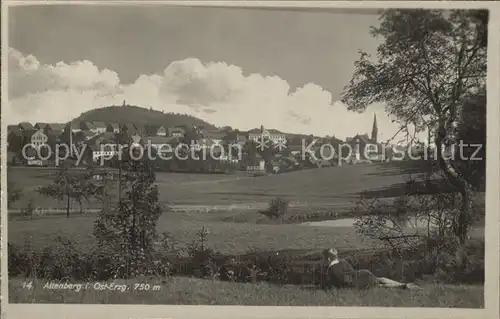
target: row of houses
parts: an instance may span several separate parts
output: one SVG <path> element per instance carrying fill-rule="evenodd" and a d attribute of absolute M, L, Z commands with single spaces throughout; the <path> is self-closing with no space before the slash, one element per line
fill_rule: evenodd
<path fill-rule="evenodd" d="M 32 124 L 28 122 L 23 122 L 16 125 L 8 125 L 8 132 L 18 134 L 40 131 L 47 135 L 50 134 L 59 135 L 65 132 L 71 131 L 73 133 L 84 132 L 85 134 L 90 136 L 107 132 L 116 133 L 125 132 L 131 135 L 137 134 L 143 136 L 167 136 L 182 137 L 186 132 L 186 127 L 181 126 L 167 127 L 160 125 L 146 125 L 130 123 L 125 123 L 121 124 L 117 123 L 107 123 L 99 121 L 81 121 L 76 123 L 72 122 L 64 124 L 56 123 L 40 123 Z"/>
<path fill-rule="evenodd" d="M 268 129 L 263 126 L 244 132 L 229 129 L 206 129 L 199 127 L 189 127 L 181 125 L 170 127 L 163 125 L 146 125 L 134 123 L 107 123 L 99 121 L 74 121 L 66 124 L 52 123 L 32 123 L 25 122 L 8 126 L 8 150 L 19 154 L 26 143 L 38 148 L 45 144 L 51 146 L 63 143 L 79 147 L 85 144 L 87 149 L 92 153 L 88 156 L 95 162 L 102 157 L 108 157 L 118 153 L 118 144 L 140 143 L 145 145 L 149 144 L 158 150 L 164 145 L 174 146 L 180 142 L 191 143 L 194 148 L 201 149 L 226 144 L 239 144 L 243 146 L 249 141 L 260 142 L 264 137 L 276 144 L 281 144 L 285 152 L 292 156 L 303 154 L 303 136 L 288 135 L 275 129 Z M 334 137 L 316 139 L 318 141 L 312 148 L 312 152 L 317 152 L 323 144 L 333 145 L 336 152 L 340 149 L 339 145 L 346 144 L 351 146 L 349 162 L 364 162 L 366 154 L 357 150 L 364 150 L 366 145 L 376 145 L 379 152 L 384 147 L 377 142 L 378 131 L 376 117 L 374 117 L 371 138 L 366 134 L 358 134 L 343 141 Z M 263 164 L 259 161 L 254 166 L 259 166 Z M 335 154 L 340 155 L 345 158 L 347 154 Z M 309 136 L 309 140 L 317 138 Z M 369 155 L 373 159 L 374 153 Z"/>
<path fill-rule="evenodd" d="M 159 125 L 146 125 L 131 123 L 108 123 L 97 121 L 83 121 L 63 124 L 55 123 L 37 123 L 33 124 L 26 122 L 8 126 L 8 150 L 15 153 L 19 154 L 26 144 L 30 144 L 35 148 L 39 148 L 45 145 L 54 146 L 62 143 L 79 147 L 85 144 L 87 149 L 92 150 L 92 159 L 96 162 L 100 157 L 117 154 L 118 150 L 114 145 L 136 143 L 149 144 L 157 149 L 161 146 L 166 144 L 174 146 L 182 141 L 186 142 L 187 137 L 194 147 L 199 149 L 216 145 L 222 145 L 224 141 L 232 144 L 237 143 L 243 146 L 248 140 L 256 141 L 264 136 L 276 143 L 286 141 L 286 134 L 272 129 L 268 130 L 263 127 L 246 132 L 217 130 L 211 129 L 206 130 L 199 127 L 187 127 L 182 125 L 171 127 Z"/>

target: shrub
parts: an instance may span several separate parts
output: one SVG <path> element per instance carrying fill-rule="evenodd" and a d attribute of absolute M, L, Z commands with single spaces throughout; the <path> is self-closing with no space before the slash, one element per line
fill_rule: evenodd
<path fill-rule="evenodd" d="M 216 277 L 219 275 L 217 266 L 214 260 L 220 257 L 218 253 L 211 249 L 206 247 L 207 242 L 208 230 L 203 226 L 197 234 L 198 238 L 191 243 L 187 248 L 189 263 L 187 266 L 188 268 L 184 270 L 184 274 L 192 274 L 198 277 L 204 278 L 205 277 Z"/>
<path fill-rule="evenodd" d="M 484 283 L 484 276 L 485 250 L 484 241 L 475 241 L 470 241 L 464 246 L 459 245 L 453 241 L 448 242 L 445 248 L 437 252 L 438 258 L 430 261 L 434 263 L 435 269 L 435 278 L 440 281 L 447 283 L 454 283 L 458 282 L 465 283 Z"/>
<path fill-rule="evenodd" d="M 104 280 L 120 278 L 126 278 L 128 275 L 126 256 L 121 256 L 114 251 L 112 246 L 105 246 L 101 245 L 92 247 L 85 251 L 79 250 L 77 242 L 59 236 L 55 238 L 55 244 L 49 247 L 46 247 L 41 250 L 37 250 L 27 244 L 21 247 L 8 243 L 8 266 L 9 276 L 18 276 L 40 278 L 54 280 L 68 279 L 77 280 Z M 147 276 L 165 276 L 171 274 L 171 263 L 168 256 L 160 254 L 154 254 L 149 263 L 142 265 L 141 274 Z"/>
<path fill-rule="evenodd" d="M 33 203 L 33 199 L 30 199 L 27 204 L 26 208 L 22 208 L 21 212 L 23 217 L 26 218 L 32 219 L 33 217 L 34 211 L 35 213 L 35 208 Z"/>
<path fill-rule="evenodd" d="M 7 197 L 8 207 L 10 208 L 12 205 L 14 203 L 20 199 L 23 196 L 22 191 L 21 189 L 17 188 L 15 184 L 12 182 L 8 181 L 7 189 L 8 187 Z"/>
<path fill-rule="evenodd" d="M 272 219 L 276 219 L 284 217 L 287 215 L 289 206 L 289 201 L 280 197 L 271 200 L 268 205 L 268 209 L 266 211 L 262 211 L 261 213 Z"/>

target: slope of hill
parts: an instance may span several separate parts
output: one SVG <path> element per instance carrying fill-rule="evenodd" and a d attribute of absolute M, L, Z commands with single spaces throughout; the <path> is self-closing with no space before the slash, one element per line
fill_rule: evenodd
<path fill-rule="evenodd" d="M 169 127 L 177 125 L 185 125 L 189 127 L 194 126 L 202 126 L 207 129 L 215 129 L 215 126 L 191 115 L 172 113 L 165 113 L 136 106 L 128 105 L 122 106 L 111 106 L 95 109 L 83 113 L 78 117 L 71 121 L 76 124 L 82 121 L 98 121 L 103 122 L 130 123 L 146 125 L 163 125 Z"/>

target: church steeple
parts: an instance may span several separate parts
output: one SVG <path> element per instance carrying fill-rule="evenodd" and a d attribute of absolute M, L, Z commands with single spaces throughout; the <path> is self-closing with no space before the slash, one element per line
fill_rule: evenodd
<path fill-rule="evenodd" d="M 379 141 L 377 141 L 378 135 L 378 130 L 377 123 L 376 114 L 374 114 L 374 118 L 372 130 L 371 137 L 372 141 L 376 143 Z"/>

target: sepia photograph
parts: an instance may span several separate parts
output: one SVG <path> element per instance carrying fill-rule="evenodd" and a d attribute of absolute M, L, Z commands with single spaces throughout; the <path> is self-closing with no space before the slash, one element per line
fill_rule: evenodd
<path fill-rule="evenodd" d="M 390 307 L 485 309 L 486 225 L 490 211 L 486 214 L 487 180 L 498 179 L 497 161 L 486 165 L 488 35 L 491 13 L 490 9 L 398 8 L 332 8 L 131 4 L 115 5 L 28 5 L 8 7 L 8 47 L 2 48 L 8 72 L 2 110 L 2 143 L 5 213 L 4 224 L 5 270 L 9 304 L 152 305 Z"/>

